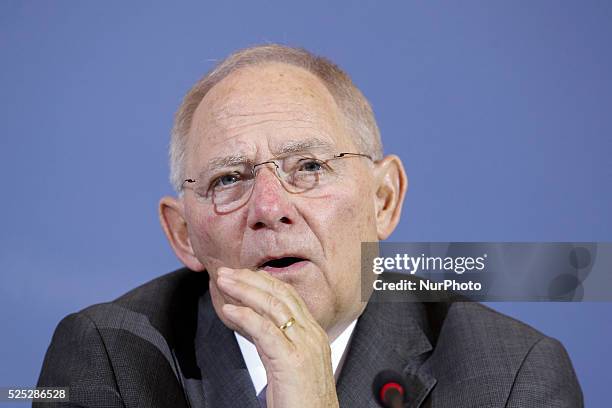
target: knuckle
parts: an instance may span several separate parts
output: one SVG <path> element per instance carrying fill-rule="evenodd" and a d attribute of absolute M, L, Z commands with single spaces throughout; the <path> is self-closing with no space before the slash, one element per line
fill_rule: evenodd
<path fill-rule="evenodd" d="M 283 305 L 281 301 L 276 297 L 272 295 L 268 295 L 267 297 L 267 301 L 268 309 L 270 312 L 282 312 L 283 310 Z"/>
<path fill-rule="evenodd" d="M 273 282 L 272 280 L 272 290 L 281 294 L 285 294 L 288 292 L 287 285 L 283 282 L 278 280 L 274 280 Z"/>
<path fill-rule="evenodd" d="M 280 291 L 286 296 L 295 297 L 297 294 L 297 292 L 293 286 L 284 282 L 279 282 L 279 287 L 280 285 L 279 291 Z"/>
<path fill-rule="evenodd" d="M 266 336 L 274 335 L 277 330 L 278 330 L 276 326 L 270 321 L 266 319 L 264 319 L 263 321 L 262 319 L 261 333 Z"/>

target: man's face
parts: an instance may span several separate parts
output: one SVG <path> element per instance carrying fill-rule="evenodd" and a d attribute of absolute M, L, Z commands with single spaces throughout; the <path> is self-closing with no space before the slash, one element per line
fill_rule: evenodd
<path fill-rule="evenodd" d="M 273 276 L 293 286 L 302 297 L 315 318 L 328 333 L 356 318 L 364 307 L 360 297 L 360 245 L 362 241 L 377 241 L 372 163 L 366 158 L 356 157 L 332 161 L 338 176 L 335 182 L 304 194 L 294 194 L 287 191 L 275 175 L 273 166 L 265 165 L 258 171 L 252 192 L 245 205 L 226 213 L 219 213 L 211 202 L 202 200 L 191 190 L 186 190 L 184 196 L 184 212 L 190 243 L 195 255 L 211 276 L 211 294 L 217 313 L 226 300 L 216 286 L 216 269 L 221 267 L 258 269 L 263 266 Z M 195 113 L 189 138 L 186 162 L 186 177 L 206 179 L 234 170 L 233 166 L 209 171 L 211 163 L 220 163 L 225 158 L 242 156 L 252 163 L 267 161 L 299 146 L 307 153 L 320 157 L 330 157 L 340 152 L 359 152 L 332 96 L 320 80 L 305 70 L 285 64 L 268 64 L 240 69 L 218 83 L 201 102 Z M 291 264 L 290 256 L 304 261 Z M 269 260 L 280 259 L 279 266 Z"/>

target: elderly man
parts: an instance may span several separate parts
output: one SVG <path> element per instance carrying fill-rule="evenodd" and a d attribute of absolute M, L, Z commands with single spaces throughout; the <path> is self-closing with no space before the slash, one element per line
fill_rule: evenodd
<path fill-rule="evenodd" d="M 186 268 L 158 278 L 109 303 L 93 306 L 64 319 L 57 328 L 43 366 L 38 386 L 69 386 L 71 403 L 88 406 L 293 407 L 376 407 L 371 382 L 380 371 L 391 368 L 401 374 L 405 382 L 405 399 L 408 407 L 582 406 L 582 395 L 570 362 L 560 342 L 475 303 L 376 303 L 361 296 L 360 243 L 387 239 L 398 223 L 407 182 L 400 158 L 392 155 L 383 157 L 378 129 L 368 102 L 343 71 L 329 61 L 303 50 L 270 44 L 243 50 L 229 56 L 190 89 L 177 114 L 171 142 L 171 180 L 179 195 L 160 200 L 160 220 L 172 248 Z"/>

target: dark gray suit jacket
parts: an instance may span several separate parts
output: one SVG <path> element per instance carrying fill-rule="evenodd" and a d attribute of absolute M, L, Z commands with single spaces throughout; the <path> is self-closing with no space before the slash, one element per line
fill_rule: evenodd
<path fill-rule="evenodd" d="M 214 312 L 208 292 L 208 275 L 182 269 L 151 281 L 111 302 L 92 306 L 63 319 L 57 327 L 43 364 L 38 386 L 69 386 L 72 405 L 55 406 L 125 407 L 244 407 L 259 408 L 254 388 L 232 331 L 226 328 Z M 403 373 L 407 381 L 409 407 L 583 407 L 581 390 L 566 351 L 559 342 L 522 323 L 498 313 L 478 303 L 462 302 L 418 303 L 380 303 L 371 301 L 357 323 L 337 385 L 337 391 L 341 407 L 376 407 L 371 390 L 372 379 L 382 369 L 392 369 Z M 33 406 L 48 407 L 53 405 L 33 403 Z"/>

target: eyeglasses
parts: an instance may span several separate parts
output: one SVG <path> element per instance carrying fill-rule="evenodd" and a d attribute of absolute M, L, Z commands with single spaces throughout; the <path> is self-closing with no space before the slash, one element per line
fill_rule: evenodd
<path fill-rule="evenodd" d="M 293 194 L 306 193 L 337 182 L 342 175 L 332 166 L 332 162 L 339 159 L 346 158 L 364 157 L 373 161 L 372 157 L 366 154 L 345 152 L 336 154 L 329 158 L 323 160 L 307 154 L 292 155 L 281 158 L 272 159 L 252 165 L 248 164 L 239 165 L 214 177 L 209 182 L 205 177 L 200 179 L 185 179 L 181 186 L 181 190 L 191 187 L 198 199 L 213 204 L 217 212 L 224 213 L 230 212 L 244 205 L 250 198 L 258 171 L 265 166 L 273 165 L 275 174 L 286 191 Z"/>

